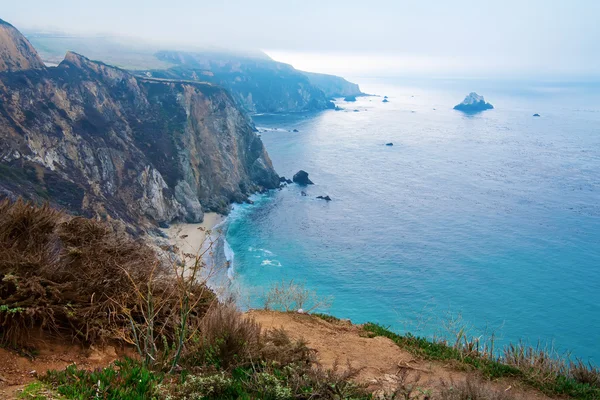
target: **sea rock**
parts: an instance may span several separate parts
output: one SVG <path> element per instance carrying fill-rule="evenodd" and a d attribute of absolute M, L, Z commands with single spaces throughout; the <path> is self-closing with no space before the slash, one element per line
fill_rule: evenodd
<path fill-rule="evenodd" d="M 384 96 L 384 99 L 388 99 L 388 96 Z"/>
<path fill-rule="evenodd" d="M 309 174 L 305 171 L 303 170 L 299 170 L 293 177 L 293 182 L 297 183 L 297 184 L 305 186 L 314 184 L 309 178 Z"/>
<path fill-rule="evenodd" d="M 534 116 L 532 117 L 540 117 L 540 114 L 536 113 L 532 115 Z"/>
<path fill-rule="evenodd" d="M 479 95 L 475 92 L 471 92 L 470 94 L 466 96 L 462 103 L 455 106 L 454 109 L 467 113 L 477 113 L 486 110 L 495 108 L 489 103 L 485 102 L 484 97 Z"/>
<path fill-rule="evenodd" d="M 285 183 L 286 182 L 286 178 L 284 176 L 280 176 L 279 178 L 279 182 L 281 183 Z"/>
<path fill-rule="evenodd" d="M 337 106 L 335 107 L 335 111 L 340 111 L 344 110 L 344 108 Z"/>
<path fill-rule="evenodd" d="M 356 100 L 356 96 L 352 95 L 350 96 L 348 96 L 344 98 L 344 101 L 349 102 L 355 102 Z"/>
<path fill-rule="evenodd" d="M 292 133 L 293 132 L 296 133 L 300 131 L 297 129 L 293 129 Z"/>
<path fill-rule="evenodd" d="M 301 191 L 301 196 L 305 197 L 306 195 L 307 197 L 307 193 L 305 191 Z"/>
<path fill-rule="evenodd" d="M 360 112 L 360 110 L 356 109 L 354 109 L 353 112 Z"/>
<path fill-rule="evenodd" d="M 393 146 L 393 143 L 391 142 L 387 143 L 386 142 L 386 146 Z"/>
<path fill-rule="evenodd" d="M 325 195 L 327 196 L 319 196 L 315 197 L 318 199 L 322 199 L 327 201 L 328 202 L 333 200 L 329 197 L 331 196 Z"/>
<path fill-rule="evenodd" d="M 389 102 L 387 98 L 384 98 L 382 102 L 384 103 L 388 103 Z"/>

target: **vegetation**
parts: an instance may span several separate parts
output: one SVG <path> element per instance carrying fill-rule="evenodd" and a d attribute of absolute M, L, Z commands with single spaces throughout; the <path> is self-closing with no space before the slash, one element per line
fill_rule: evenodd
<path fill-rule="evenodd" d="M 330 307 L 332 302 L 332 297 L 320 297 L 314 290 L 306 289 L 302 283 L 297 283 L 292 280 L 290 281 L 283 281 L 272 284 L 264 296 L 264 308 L 268 310 L 281 311 L 287 312 L 294 311 L 299 311 L 307 313 L 311 312 L 317 309 L 324 309 Z"/>
<path fill-rule="evenodd" d="M 551 355 L 548 351 L 541 348 L 533 348 L 522 343 L 508 346 L 500 357 L 489 351 L 489 347 L 479 348 L 476 342 L 469 341 L 465 338 L 452 345 L 445 341 L 436 341 L 409 335 L 399 335 L 380 325 L 368 323 L 363 326 L 366 331 L 375 336 L 387 337 L 403 348 L 408 350 L 417 356 L 432 360 L 458 362 L 459 365 L 478 371 L 486 378 L 493 379 L 507 377 L 516 379 L 551 396 L 567 396 L 578 399 L 600 399 L 599 370 L 590 364 L 585 364 L 581 361 L 569 362 Z"/>
<path fill-rule="evenodd" d="M 212 253 L 212 240 L 202 245 L 195 254 L 180 254 L 166 262 L 161 262 L 155 251 L 142 242 L 133 239 L 111 226 L 85 218 L 69 216 L 45 206 L 38 207 L 22 202 L 2 201 L 0 205 L 0 338 L 5 345 L 20 348 L 29 346 L 28 335 L 33 329 L 63 336 L 86 345 L 117 341 L 136 350 L 136 357 L 117 361 L 105 368 L 89 371 L 72 365 L 61 371 L 49 371 L 19 394 L 22 399 L 66 398 L 74 399 L 372 399 L 374 395 L 352 379 L 360 372 L 349 365 L 325 370 L 316 361 L 315 355 L 303 341 L 292 341 L 283 330 L 262 331 L 260 325 L 231 304 L 218 302 L 205 283 L 214 272 L 203 260 Z M 584 399 L 600 399 L 600 376 L 598 368 L 578 360 L 571 362 L 551 356 L 547 350 L 529 347 L 521 343 L 505 349 L 502 357 L 495 356 L 493 343 L 480 344 L 479 340 L 468 340 L 463 330 L 459 330 L 454 343 L 428 340 L 410 335 L 399 335 L 379 325 L 366 323 L 363 329 L 371 335 L 387 337 L 420 358 L 449 362 L 477 373 L 464 382 L 444 382 L 435 394 L 419 385 L 419 378 L 401 371 L 396 386 L 377 394 L 378 399 L 504 400 L 515 398 L 505 392 L 499 392 L 482 379 L 512 378 L 550 395 Z M 265 307 L 287 311 L 320 309 L 331 302 L 293 282 L 274 285 L 265 297 Z M 315 315 L 337 324 L 340 319 L 324 314 Z"/>

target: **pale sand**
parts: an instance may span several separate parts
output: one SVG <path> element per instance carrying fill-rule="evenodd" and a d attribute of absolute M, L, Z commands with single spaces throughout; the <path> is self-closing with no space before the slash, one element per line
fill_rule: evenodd
<path fill-rule="evenodd" d="M 219 230 L 214 228 L 225 220 L 225 216 L 213 212 L 204 214 L 204 219 L 202 223 L 180 223 L 171 225 L 168 229 L 163 229 L 163 231 L 169 238 L 169 243 L 178 247 L 181 252 L 185 253 L 196 254 L 200 252 L 202 248 L 208 244 L 207 233 L 210 230 L 213 241 L 219 234 Z"/>

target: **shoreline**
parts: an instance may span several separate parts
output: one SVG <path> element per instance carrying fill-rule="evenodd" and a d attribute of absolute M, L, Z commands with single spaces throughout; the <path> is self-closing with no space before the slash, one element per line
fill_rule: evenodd
<path fill-rule="evenodd" d="M 200 253 L 205 246 L 211 240 L 215 240 L 215 234 L 226 219 L 226 216 L 213 212 L 209 212 L 204 214 L 203 222 L 199 223 L 177 223 L 172 225 L 168 228 L 162 230 L 168 238 L 169 244 L 177 246 L 181 252 L 185 253 L 196 254 Z M 209 232 L 213 239 L 209 239 L 208 234 Z"/>

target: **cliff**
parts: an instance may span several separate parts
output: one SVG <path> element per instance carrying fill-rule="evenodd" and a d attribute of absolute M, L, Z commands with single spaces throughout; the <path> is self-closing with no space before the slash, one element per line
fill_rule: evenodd
<path fill-rule="evenodd" d="M 363 95 L 358 85 L 338 76 L 325 74 L 306 72 L 301 72 L 306 76 L 307 76 L 311 84 L 323 91 L 328 98 L 335 98 L 353 96 Z"/>
<path fill-rule="evenodd" d="M 138 71 L 138 74 L 159 78 L 182 79 L 215 83 L 228 89 L 239 105 L 247 111 L 253 113 L 276 112 L 294 112 L 333 109 L 334 105 L 326 94 L 319 88 L 311 83 L 307 76 L 296 70 L 292 66 L 274 61 L 266 57 L 262 58 L 247 56 L 240 56 L 228 53 L 194 53 L 171 51 L 161 51 L 156 54 L 159 60 L 176 65 L 166 70 L 156 70 Z"/>
<path fill-rule="evenodd" d="M 15 28 L 10 24 L 0 19 L 0 71 L 14 71 L 32 69 L 44 69 L 44 64 L 33 47 L 25 37 Z"/>
<path fill-rule="evenodd" d="M 123 70 L 90 60 L 75 53 L 68 53 L 59 67 L 0 73 L 0 195 L 14 198 L 18 196 L 37 201 L 46 201 L 75 213 L 119 219 L 137 225 L 168 223 L 174 220 L 201 222 L 205 210 L 227 212 L 230 202 L 244 200 L 254 191 L 276 187 L 280 184 L 265 149 L 248 118 L 237 106 L 229 94 L 221 88 L 207 83 L 155 80 L 136 77 Z"/>

